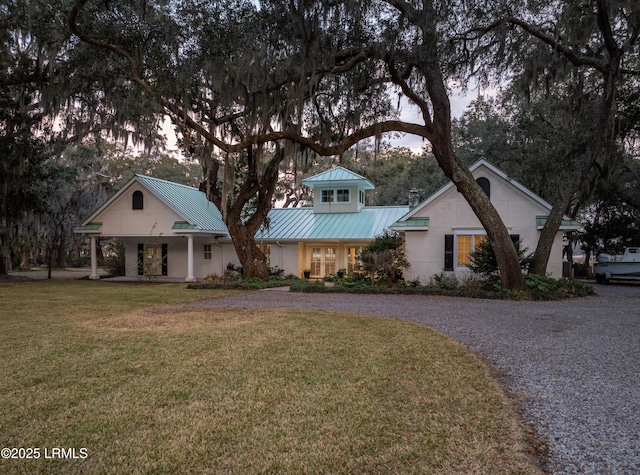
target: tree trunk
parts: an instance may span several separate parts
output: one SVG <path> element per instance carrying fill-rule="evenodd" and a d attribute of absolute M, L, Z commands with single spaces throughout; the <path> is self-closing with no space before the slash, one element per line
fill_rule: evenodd
<path fill-rule="evenodd" d="M 220 165 L 213 157 L 206 157 L 204 168 L 205 180 L 200 187 L 223 215 L 237 255 L 243 268 L 243 277 L 255 277 L 266 279 L 268 274 L 265 254 L 259 249 L 255 240 L 255 235 L 264 223 L 272 206 L 272 199 L 278 179 L 278 168 L 285 156 L 284 149 L 280 146 L 261 172 L 258 157 L 254 156 L 251 146 L 247 151 L 247 176 L 241 185 L 238 193 L 230 200 L 223 200 L 223 187 L 218 182 L 218 172 Z M 255 206 L 252 214 L 246 220 L 243 216 L 244 209 L 253 199 Z"/>
<path fill-rule="evenodd" d="M 234 221 L 228 223 L 228 228 L 229 232 L 232 237 L 235 249 L 243 269 L 243 277 L 255 277 L 264 279 L 268 279 L 268 274 L 265 255 L 256 244 L 254 237 L 241 222 Z"/>
<path fill-rule="evenodd" d="M 547 266 L 555 238 L 562 223 L 563 213 L 560 206 L 554 206 L 551 211 L 545 224 L 540 234 L 537 246 L 534 253 L 532 262 L 529 267 L 529 273 L 541 275 L 545 275 Z"/>
<path fill-rule="evenodd" d="M 527 287 L 521 269 L 516 249 L 509 233 L 499 214 L 483 190 L 477 183 L 469 170 L 457 162 L 456 158 L 451 159 L 455 164 L 455 170 L 450 177 L 458 190 L 466 200 L 480 221 L 486 232 L 495 254 L 503 287 L 513 290 L 521 290 Z"/>

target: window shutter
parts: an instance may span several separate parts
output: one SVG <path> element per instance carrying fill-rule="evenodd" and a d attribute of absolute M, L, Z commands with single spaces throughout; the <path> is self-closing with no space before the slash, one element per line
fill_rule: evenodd
<path fill-rule="evenodd" d="M 144 244 L 138 244 L 138 275 L 144 275 Z"/>
<path fill-rule="evenodd" d="M 516 247 L 517 249 L 517 243 L 520 239 L 520 238 L 519 234 L 513 234 L 509 236 Z"/>
<path fill-rule="evenodd" d="M 444 266 L 444 270 L 454 271 L 454 235 L 447 234 L 449 235 L 445 235 L 445 245 Z"/>
<path fill-rule="evenodd" d="M 168 244 L 163 244 L 161 245 L 162 265 L 162 271 L 161 271 L 163 276 L 167 276 L 168 274 L 167 260 L 168 252 Z"/>

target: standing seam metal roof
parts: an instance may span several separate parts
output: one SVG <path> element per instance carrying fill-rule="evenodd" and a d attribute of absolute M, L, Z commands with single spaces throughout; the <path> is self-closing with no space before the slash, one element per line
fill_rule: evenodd
<path fill-rule="evenodd" d="M 302 180 L 302 183 L 307 186 L 313 187 L 333 183 L 341 185 L 346 185 L 351 183 L 359 185 L 362 189 L 372 189 L 376 187 L 366 178 L 358 174 L 339 166 L 335 168 Z"/>
<path fill-rule="evenodd" d="M 199 230 L 214 232 L 223 234 L 227 234 L 227 229 L 223 221 L 221 214 L 214 204 L 209 201 L 204 193 L 192 187 L 142 175 L 136 175 L 137 179 L 146 187 L 159 196 L 179 214 L 185 218 L 189 224 L 197 226 Z"/>
<path fill-rule="evenodd" d="M 408 206 L 384 206 L 382 207 L 366 207 L 356 213 L 314 213 L 312 208 L 280 208 L 272 209 L 269 213 L 269 229 L 259 231 L 256 235 L 256 239 L 287 240 L 318 240 L 333 239 L 340 240 L 371 239 L 381 234 L 393 223 L 409 211 Z"/>

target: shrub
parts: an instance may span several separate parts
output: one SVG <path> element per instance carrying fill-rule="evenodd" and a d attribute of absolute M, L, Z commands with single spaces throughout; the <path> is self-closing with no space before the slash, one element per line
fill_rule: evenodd
<path fill-rule="evenodd" d="M 484 240 L 477 246 L 475 251 L 471 255 L 471 262 L 468 266 L 472 272 L 480 275 L 487 280 L 497 280 L 498 276 L 498 265 L 495 253 L 489 240 Z M 525 254 L 528 249 L 522 247 L 519 240 L 514 243 L 522 271 L 526 272 L 532 260 L 532 256 Z"/>
<path fill-rule="evenodd" d="M 541 298 L 547 299 L 562 298 L 569 296 L 586 296 L 594 294 L 593 287 L 576 281 L 564 278 L 556 279 L 550 277 L 534 274 L 529 274 L 525 276 L 525 281 L 530 294 L 534 298 L 540 299 Z"/>
<path fill-rule="evenodd" d="M 386 231 L 381 235 L 376 237 L 361 251 L 360 258 L 364 270 L 369 273 L 372 281 L 382 281 L 388 283 L 396 282 L 402 279 L 403 273 L 403 269 L 409 267 L 409 263 L 404 252 L 401 248 L 403 241 L 402 237 L 397 233 Z"/>
<path fill-rule="evenodd" d="M 104 249 L 104 268 L 108 276 L 123 276 L 126 274 L 125 257 L 125 247 L 123 243 L 116 241 L 107 244 Z"/>
<path fill-rule="evenodd" d="M 459 286 L 459 282 L 455 274 L 442 272 L 439 274 L 433 275 L 430 279 L 429 286 L 439 289 L 450 290 L 456 290 Z"/>

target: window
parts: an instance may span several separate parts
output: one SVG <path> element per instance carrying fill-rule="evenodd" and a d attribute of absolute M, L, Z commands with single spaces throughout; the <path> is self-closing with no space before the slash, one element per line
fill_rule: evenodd
<path fill-rule="evenodd" d="M 212 257 L 212 245 L 210 244 L 204 244 L 204 259 L 206 260 L 210 260 Z"/>
<path fill-rule="evenodd" d="M 321 199 L 321 203 L 350 203 L 350 189 L 339 189 L 335 190 L 331 189 L 322 190 Z"/>
<path fill-rule="evenodd" d="M 142 192 L 138 190 L 133 193 L 132 198 L 132 209 L 137 210 L 142 210 L 143 208 L 143 194 Z"/>
<path fill-rule="evenodd" d="M 314 247 L 311 251 L 311 275 L 315 277 L 323 277 L 331 274 L 335 274 L 336 270 L 336 248 L 332 247 Z"/>
<path fill-rule="evenodd" d="M 365 194 L 363 190 L 359 190 L 359 203 L 363 204 L 364 206 L 365 202 Z"/>
<path fill-rule="evenodd" d="M 482 242 L 487 240 L 486 234 L 460 234 L 456 235 L 450 234 L 445 236 L 444 271 L 453 271 L 457 269 L 463 269 L 468 267 L 471 262 L 471 255 Z M 514 234 L 510 236 L 515 245 L 520 239 L 520 235 Z"/>
<path fill-rule="evenodd" d="M 483 177 L 479 177 L 476 181 L 478 184 L 489 198 L 490 198 L 490 191 L 491 187 L 490 186 L 490 182 L 487 178 Z"/>
<path fill-rule="evenodd" d="M 468 267 L 471 262 L 471 254 L 481 242 L 487 239 L 486 235 L 457 235 L 456 238 L 456 267 Z"/>
<path fill-rule="evenodd" d="M 342 203 L 346 203 L 350 202 L 350 190 L 348 189 L 338 189 L 337 191 L 336 189 L 337 197 L 337 202 Z"/>

